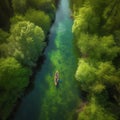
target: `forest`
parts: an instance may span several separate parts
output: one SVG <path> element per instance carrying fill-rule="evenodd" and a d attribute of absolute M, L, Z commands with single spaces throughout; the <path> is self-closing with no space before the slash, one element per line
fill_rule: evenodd
<path fill-rule="evenodd" d="M 43 77 L 40 73 L 39 80 L 41 75 L 43 80 L 39 87 L 40 91 L 43 95 L 40 96 L 39 92 L 37 91 L 39 95 L 37 99 L 41 99 L 37 105 L 40 104 L 39 113 L 32 111 L 33 116 L 38 114 L 40 114 L 35 120 L 42 118 L 53 120 L 52 118 L 56 118 L 59 120 L 75 120 L 74 115 L 77 120 L 120 120 L 120 11 L 120 1 L 118 0 L 5 0 L 0 2 L 0 120 L 7 120 L 13 112 L 13 111 L 16 106 L 18 101 L 24 97 L 25 91 L 28 87 L 30 83 L 30 79 L 34 71 L 38 61 L 43 54 L 48 42 L 46 38 L 49 36 L 50 29 L 53 24 L 55 25 L 51 31 L 56 31 L 52 34 L 54 39 L 51 48 L 53 51 L 48 50 L 49 53 L 47 57 L 49 57 L 47 68 L 51 73 L 47 74 L 43 69 Z M 53 80 L 50 81 L 51 77 L 53 79 L 52 73 L 54 72 L 57 67 L 61 69 L 60 77 L 61 82 L 59 88 L 55 88 Z M 76 67 L 74 64 L 76 59 L 71 45 L 73 45 L 76 49 L 78 57 L 77 66 L 77 70 L 71 67 Z M 82 108 L 75 113 L 78 104 L 81 104 Z M 70 2 L 70 7 L 71 11 L 69 11 L 68 2 Z M 32 99 L 34 104 L 36 98 L 29 98 Z M 57 14 L 58 14 L 56 23 L 54 23 Z M 37 106 L 32 106 L 37 111 Z M 72 43 L 71 42 L 69 39 L 73 39 Z M 80 93 L 80 96 L 76 93 Z M 72 31 L 71 28 L 71 22 L 72 26 Z"/>
<path fill-rule="evenodd" d="M 74 35 L 75 45 L 77 49 L 79 52 L 79 59 L 78 66 L 76 72 L 75 77 L 78 82 L 80 91 L 82 91 L 82 93 L 86 100 L 86 105 L 82 111 L 83 112 L 79 112 L 78 119 L 79 120 L 119 120 L 120 118 L 120 11 L 119 13 L 120 7 L 120 1 L 118 0 L 71 0 L 71 6 L 73 15 L 72 15 L 74 22 L 72 29 L 72 31 Z"/>
<path fill-rule="evenodd" d="M 12 111 L 15 105 L 16 105 L 16 101 L 23 95 L 23 91 L 25 90 L 29 83 L 29 79 L 32 74 L 32 70 L 36 65 L 36 63 L 39 57 L 42 56 L 44 48 L 46 47 L 46 42 L 45 38 L 46 38 L 49 31 L 49 29 L 51 25 L 54 20 L 57 3 L 57 0 L 3 0 L 5 1 L 0 1 L 0 120 L 6 120 Z"/>

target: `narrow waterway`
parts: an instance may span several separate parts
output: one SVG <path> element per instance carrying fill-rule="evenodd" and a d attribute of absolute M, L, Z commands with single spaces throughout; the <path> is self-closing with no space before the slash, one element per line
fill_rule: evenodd
<path fill-rule="evenodd" d="M 77 58 L 74 47 L 73 42 L 73 36 L 71 31 L 73 22 L 70 16 L 71 12 L 69 6 L 69 0 L 60 0 L 59 7 L 56 13 L 56 18 L 54 23 L 51 28 L 49 36 L 49 42 L 47 47 L 44 53 L 46 57 L 44 62 L 42 66 L 38 71 L 35 78 L 34 83 L 34 87 L 32 91 L 27 95 L 23 98 L 22 102 L 15 115 L 15 116 L 14 120 L 75 120 L 74 117 L 75 109 L 79 99 L 78 92 L 77 84 L 75 79 L 74 77 L 75 71 L 77 67 Z M 60 79 L 61 81 L 58 87 L 56 89 L 54 82 L 54 74 L 56 70 L 58 70 L 60 74 Z"/>

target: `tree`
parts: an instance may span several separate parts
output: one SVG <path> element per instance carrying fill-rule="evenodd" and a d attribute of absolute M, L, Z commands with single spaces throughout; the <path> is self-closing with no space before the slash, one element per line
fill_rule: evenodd
<path fill-rule="evenodd" d="M 95 71 L 96 71 L 95 67 L 88 63 L 83 59 L 82 58 L 79 62 L 79 63 L 75 76 L 76 78 L 80 83 L 83 90 L 87 91 L 91 89 L 91 85 L 93 85 L 94 84 L 96 80 L 96 76 Z"/>
<path fill-rule="evenodd" d="M 17 98 L 21 96 L 21 94 L 25 88 L 26 87 L 28 86 L 29 80 L 29 76 L 31 72 L 27 68 L 23 68 L 20 63 L 13 58 L 11 57 L 10 57 L 6 59 L 0 59 L 0 97 L 1 95 L 0 100 L 0 116 L 2 120 L 5 120 L 11 112 L 14 104 L 16 102 Z"/>
<path fill-rule="evenodd" d="M 55 11 L 55 4 L 54 0 L 46 0 L 48 1 L 42 0 L 29 0 L 28 3 L 28 4 L 31 8 L 35 8 L 35 9 L 44 11 L 45 12 L 49 15 L 51 15 L 49 16 L 53 19 Z"/>
<path fill-rule="evenodd" d="M 10 20 L 11 24 L 12 25 L 16 24 L 21 21 L 25 21 L 25 17 L 19 14 L 14 15 L 13 18 L 12 16 Z M 28 21 L 29 21 L 29 20 L 28 19 Z"/>
<path fill-rule="evenodd" d="M 120 81 L 120 75 L 119 77 L 118 73 L 115 68 L 112 64 L 111 62 L 101 62 L 98 67 L 98 71 L 97 69 L 96 73 L 98 77 L 98 80 L 102 83 L 106 84 L 107 86 L 109 83 L 109 86 L 112 85 L 118 84 Z"/>
<path fill-rule="evenodd" d="M 120 1 L 116 0 L 112 1 L 113 0 L 110 0 L 106 3 L 108 3 L 106 7 L 105 8 L 104 12 L 103 13 L 103 17 L 105 21 L 104 25 L 103 26 L 104 32 L 109 33 L 109 32 L 113 33 L 115 30 L 119 30 L 120 26 L 120 21 L 119 23 L 120 15 L 120 11 L 119 13 L 120 5 Z"/>
<path fill-rule="evenodd" d="M 117 120 L 115 116 L 109 112 L 105 110 L 105 108 L 99 105 L 95 99 L 94 97 L 92 98 L 91 99 L 91 100 L 89 104 L 90 105 L 85 106 L 83 110 L 79 113 L 78 120 Z"/>
<path fill-rule="evenodd" d="M 11 57 L 6 58 L 8 59 L 0 59 L 0 74 L 1 72 L 0 77 L 0 88 L 4 90 L 4 89 L 10 91 L 8 90 L 12 90 L 16 89 L 18 91 L 27 86 L 28 84 L 28 77 L 30 74 L 30 70 L 26 69 L 28 68 L 23 68 L 18 61 Z"/>
<path fill-rule="evenodd" d="M 14 10 L 15 13 L 23 13 L 21 14 L 25 13 L 25 12 L 27 8 L 27 0 L 12 0 L 12 6 Z"/>
<path fill-rule="evenodd" d="M 26 12 L 25 17 L 25 19 L 29 21 L 35 23 L 33 24 L 37 25 L 43 29 L 45 33 L 47 33 L 50 27 L 51 21 L 50 17 L 44 12 L 39 10 L 31 9 L 30 9 Z"/>
<path fill-rule="evenodd" d="M 81 33 L 79 38 L 77 42 L 77 45 L 79 49 L 82 54 L 82 57 L 93 58 L 97 60 L 101 58 L 101 50 L 99 38 L 97 35 L 93 35 L 89 34 Z"/>
<path fill-rule="evenodd" d="M 100 43 L 99 43 L 101 48 L 100 49 L 101 54 L 101 58 L 103 58 L 103 60 L 108 60 L 109 61 L 114 59 L 118 54 L 120 50 L 120 49 L 117 45 L 116 47 L 116 44 L 112 35 L 108 36 L 104 36 L 100 38 Z"/>
<path fill-rule="evenodd" d="M 0 44 L 1 44 L 6 42 L 9 35 L 10 34 L 6 32 L 1 29 L 0 30 Z"/>
<path fill-rule="evenodd" d="M 74 23 L 72 29 L 72 30 L 74 34 L 77 46 L 81 54 L 80 53 L 80 58 L 75 76 L 78 81 L 79 81 L 80 85 L 80 89 L 82 92 L 82 90 L 88 93 L 87 95 L 87 99 L 89 102 L 82 110 L 79 114 L 78 119 L 83 120 L 116 120 L 120 118 L 120 95 L 120 60 L 120 28 L 120 14 L 119 10 L 120 6 L 120 2 L 117 0 L 75 0 L 77 1 L 71 0 L 73 4 L 72 8 L 73 10 Z M 93 96 L 96 98 L 95 102 L 91 101 L 91 99 Z"/>
<path fill-rule="evenodd" d="M 6 32 L 1 29 L 0 30 L 0 58 L 4 56 L 5 56 L 6 52 L 6 48 L 7 38 L 9 37 L 9 33 Z"/>
<path fill-rule="evenodd" d="M 36 61 L 40 55 L 41 55 L 43 50 L 45 46 L 44 37 L 45 39 L 44 34 L 43 30 L 40 27 L 36 26 L 32 23 L 27 21 L 21 21 L 23 22 L 19 22 L 11 27 L 11 34 L 9 38 L 8 39 L 9 42 L 8 47 L 8 54 L 11 56 L 15 57 L 18 61 L 24 65 L 26 65 L 30 67 L 34 66 Z"/>
<path fill-rule="evenodd" d="M 79 33 L 78 34 L 81 32 L 90 33 L 96 33 L 94 32 L 98 31 L 99 24 L 100 22 L 100 18 L 96 15 L 91 6 L 87 5 L 86 5 L 83 7 L 79 8 L 77 15 L 75 15 L 74 25 L 73 26 L 72 30 L 75 34 Z"/>
<path fill-rule="evenodd" d="M 120 50 L 120 48 L 117 46 L 116 45 L 114 39 L 112 35 L 107 36 L 99 37 L 96 35 L 86 34 L 81 32 L 80 36 L 79 34 L 79 39 L 77 41 L 77 45 L 79 49 L 82 54 L 82 57 L 88 57 L 92 59 L 94 58 L 96 60 L 101 60 L 106 61 L 104 60 L 109 60 L 109 61 L 114 59 L 118 54 Z"/>

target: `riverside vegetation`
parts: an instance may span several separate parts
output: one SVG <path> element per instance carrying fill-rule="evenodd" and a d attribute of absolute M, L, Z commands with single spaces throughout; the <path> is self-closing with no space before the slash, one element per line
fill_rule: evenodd
<path fill-rule="evenodd" d="M 120 1 L 116 0 L 71 0 L 71 7 L 73 14 L 72 16 L 74 21 L 72 32 L 73 30 L 74 37 L 74 42 L 76 46 L 79 53 L 79 58 L 78 67 L 76 71 L 75 77 L 78 82 L 81 93 L 85 97 L 87 101 L 84 105 L 82 110 L 78 112 L 78 120 L 119 120 L 120 116 L 120 11 L 119 13 L 120 5 Z M 18 98 L 20 98 L 29 83 L 29 78 L 32 74 L 32 68 L 36 66 L 36 62 L 41 55 L 46 45 L 45 38 L 49 30 L 51 24 L 54 19 L 55 12 L 56 10 L 57 0 L 5 0 L 0 2 L 0 62 L 0 120 L 6 120 L 12 111 L 15 105 Z"/>
<path fill-rule="evenodd" d="M 0 1 L 0 55 L 0 120 L 6 120 L 12 111 L 13 108 L 18 98 L 20 98 L 23 93 L 23 92 L 28 85 L 29 83 L 29 78 L 32 74 L 32 68 L 36 66 L 36 63 L 39 57 L 42 56 L 43 51 L 46 45 L 46 43 L 45 39 L 49 30 L 51 24 L 54 19 L 56 10 L 57 0 L 11 0 Z"/>
<path fill-rule="evenodd" d="M 75 77 L 79 83 L 80 90 L 86 98 L 88 102 L 79 114 L 78 116 L 78 120 L 119 120 L 120 116 L 120 11 L 119 13 L 120 7 L 120 1 L 116 0 L 71 0 L 71 6 L 73 13 L 74 24 L 72 29 L 74 36 L 76 46 L 79 52 L 79 56 L 80 58 L 78 63 L 78 67 L 76 71 Z"/>

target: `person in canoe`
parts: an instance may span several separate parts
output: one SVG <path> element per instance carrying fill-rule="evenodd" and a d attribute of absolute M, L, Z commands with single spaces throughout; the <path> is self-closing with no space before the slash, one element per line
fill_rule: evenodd
<path fill-rule="evenodd" d="M 57 86 L 59 81 L 59 72 L 57 70 L 55 73 L 54 80 L 55 86 Z"/>

